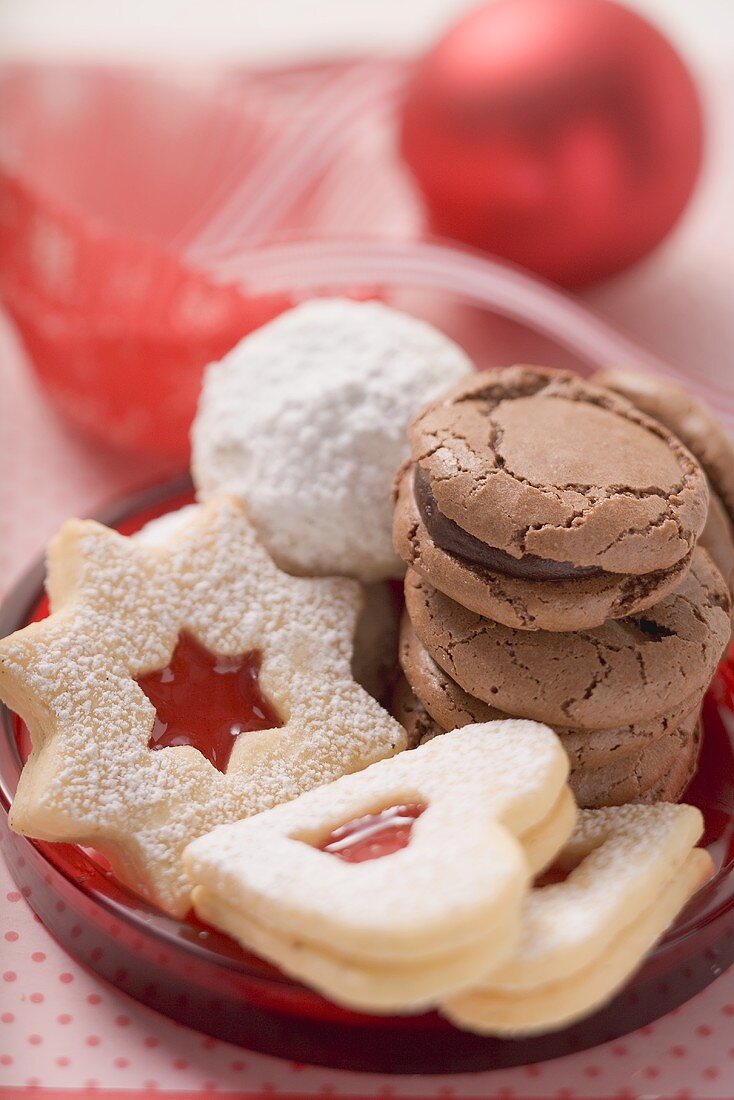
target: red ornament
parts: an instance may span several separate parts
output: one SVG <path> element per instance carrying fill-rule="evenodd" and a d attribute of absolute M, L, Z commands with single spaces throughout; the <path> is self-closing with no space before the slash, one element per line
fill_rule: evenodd
<path fill-rule="evenodd" d="M 610 0 L 499 0 L 475 11 L 458 23 L 417 67 L 407 92 L 402 123 L 402 151 L 426 200 L 433 231 L 490 251 L 567 286 L 581 285 L 611 275 L 639 259 L 663 239 L 678 218 L 692 192 L 702 157 L 702 119 L 697 91 L 687 69 L 668 41 L 643 18 Z"/>

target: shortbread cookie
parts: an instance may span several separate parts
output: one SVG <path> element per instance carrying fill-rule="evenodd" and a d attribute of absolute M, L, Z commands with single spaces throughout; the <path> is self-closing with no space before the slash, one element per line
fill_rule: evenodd
<path fill-rule="evenodd" d="M 50 545 L 48 583 L 52 615 L 0 641 L 0 695 L 29 724 L 34 748 L 22 774 L 10 817 L 14 830 L 45 840 L 83 843 L 104 852 L 123 881 L 175 916 L 188 910 L 190 888 L 180 857 L 186 843 L 218 824 L 253 814 L 400 750 L 405 744 L 405 732 L 351 677 L 352 640 L 360 602 L 360 586 L 345 579 L 299 579 L 280 572 L 260 545 L 247 515 L 234 499 L 221 496 L 195 512 L 192 519 L 157 546 L 122 536 L 92 521 L 69 521 Z M 189 707 L 199 707 L 192 733 L 212 724 L 218 692 L 236 692 L 234 711 L 226 709 L 224 728 L 215 730 L 220 758 L 177 736 L 177 726 L 188 726 L 175 700 L 158 714 L 150 700 L 171 696 L 165 682 L 181 677 Z M 242 691 L 253 691 L 255 720 L 238 736 Z M 205 680 L 201 687 L 180 671 L 188 658 Z M 211 664 L 210 680 L 200 670 Z"/>
<path fill-rule="evenodd" d="M 193 522 L 203 506 L 194 502 L 163 514 L 149 521 L 132 536 L 136 541 L 141 542 L 149 546 L 157 546 L 164 545 L 170 538 L 178 533 L 189 523 Z"/>
<path fill-rule="evenodd" d="M 633 974 L 649 952 L 712 873 L 712 862 L 707 852 L 697 849 L 688 856 L 683 866 L 663 889 L 656 902 L 618 935 L 602 958 L 568 978 L 532 992 L 483 992 L 446 1005 L 445 1014 L 456 1025 L 466 1030 L 503 1037 L 516 1037 L 556 1030 L 590 1014 L 608 1002 Z"/>
<path fill-rule="evenodd" d="M 505 719 L 512 716 L 467 693 L 434 660 L 418 638 L 408 617 L 404 614 L 400 634 L 400 662 L 408 682 L 428 716 L 435 720 L 441 732 L 471 723 Z M 686 722 L 691 730 L 700 708 L 700 693 L 696 692 L 669 711 L 646 723 L 636 723 L 611 729 L 588 730 L 582 727 L 570 728 L 561 725 L 553 727 L 569 757 L 572 770 L 596 769 L 622 759 L 631 760 L 658 740 L 679 730 Z M 401 712 L 410 721 L 410 701 L 401 698 L 399 710 L 393 711 L 402 723 Z M 429 732 L 427 727 L 420 734 L 421 739 Z M 599 804 L 580 801 L 581 805 Z"/>
<path fill-rule="evenodd" d="M 354 776 L 349 776 L 266 813 L 214 831 L 189 845 L 184 859 L 195 888 L 192 897 L 200 918 L 220 925 L 242 943 L 341 1004 L 376 1012 L 419 1010 L 446 993 L 469 985 L 481 971 L 495 968 L 511 950 L 531 867 L 522 842 L 526 835 L 536 866 L 552 857 L 537 830 L 542 823 L 553 831 L 556 851 L 574 826 L 563 795 L 568 763 L 557 739 L 547 727 L 525 721 L 466 727 Z M 399 844 L 395 838 L 395 814 L 403 831 Z"/>
<path fill-rule="evenodd" d="M 396 601 L 387 582 L 376 582 L 363 586 L 363 605 L 357 621 L 354 640 L 352 670 L 355 680 L 376 699 L 383 701 L 394 686 L 398 636 L 398 614 Z M 202 505 L 192 504 L 161 516 L 147 523 L 134 537 L 148 545 L 159 545 L 192 520 Z"/>
<path fill-rule="evenodd" d="M 721 576 L 705 551 L 696 547 L 690 572 L 675 592 L 645 612 L 623 620 L 612 620 L 593 630 L 565 634 L 514 630 L 473 613 L 438 591 L 417 573 L 409 569 L 405 584 L 406 607 L 416 633 L 434 660 L 468 693 L 509 714 L 545 721 L 554 726 L 602 730 L 651 721 L 706 690 L 729 639 L 730 594 Z"/>
<path fill-rule="evenodd" d="M 623 617 L 652 605 L 681 582 L 706 516 L 708 498 L 706 480 L 698 462 L 666 428 L 638 411 L 631 403 L 570 373 L 517 366 L 468 378 L 426 407 L 409 426 L 413 465 L 405 468 L 399 480 L 394 533 L 395 548 L 406 561 L 439 588 L 477 612 L 519 629 L 577 630 L 599 625 L 610 617 Z"/>
<path fill-rule="evenodd" d="M 565 881 L 532 889 L 523 906 L 521 938 L 513 955 L 472 990 L 446 1001 L 441 1010 L 460 1027 L 492 1035 L 523 1035 L 556 1029 L 584 1016 L 608 1000 L 638 967 L 648 950 L 673 921 L 695 891 L 709 878 L 714 868 L 707 852 L 693 848 L 704 827 L 700 813 L 692 807 L 663 804 L 656 806 L 630 806 L 594 811 L 581 811 L 576 832 L 558 859 L 559 866 L 571 870 Z"/>
<path fill-rule="evenodd" d="M 529 866 L 534 875 L 540 874 L 552 863 L 572 833 L 577 819 L 578 808 L 571 788 L 569 784 L 563 788 L 559 797 L 552 809 L 538 824 L 519 837 Z"/>
<path fill-rule="evenodd" d="M 346 574 L 368 582 L 402 574 L 402 567 L 392 548 L 390 488 L 394 472 L 407 455 L 406 425 L 425 401 L 474 368 L 460 348 L 433 327 L 376 302 L 360 303 L 344 300 L 315 300 L 299 306 L 247 337 L 219 363 L 208 369 L 192 434 L 194 479 L 201 499 L 225 490 L 243 499 L 265 545 L 281 568 L 304 575 Z"/>
<path fill-rule="evenodd" d="M 280 935 L 275 933 L 269 923 L 256 921 L 247 913 L 240 912 L 223 898 L 197 887 L 194 893 L 196 914 L 206 923 L 221 930 L 255 954 L 269 960 L 284 972 L 311 986 L 330 1000 L 351 1009 L 376 1014 L 386 1014 L 419 1012 L 433 1006 L 441 990 L 459 989 L 467 985 L 481 964 L 483 949 L 473 942 L 435 956 L 404 962 L 399 959 L 391 959 L 385 962 L 350 959 L 306 941 L 299 935 Z M 516 931 L 506 923 L 494 929 L 491 956 L 509 953 L 516 939 Z"/>

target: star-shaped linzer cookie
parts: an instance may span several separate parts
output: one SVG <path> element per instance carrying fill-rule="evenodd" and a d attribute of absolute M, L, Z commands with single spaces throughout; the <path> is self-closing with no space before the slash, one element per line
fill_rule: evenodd
<path fill-rule="evenodd" d="M 199 507 L 192 520 L 158 546 L 127 538 L 93 521 L 69 521 L 50 543 L 47 585 L 53 614 L 0 641 L 0 696 L 28 723 L 34 747 L 22 773 L 10 819 L 14 830 L 39 839 L 84 844 L 104 853 L 123 882 L 175 916 L 188 910 L 190 889 L 180 856 L 187 843 L 218 825 L 256 813 L 405 748 L 405 731 L 351 677 L 353 633 L 362 598 L 358 583 L 340 578 L 299 578 L 280 572 L 260 544 L 244 509 L 226 495 Z M 188 677 L 202 677 L 200 693 Z"/>

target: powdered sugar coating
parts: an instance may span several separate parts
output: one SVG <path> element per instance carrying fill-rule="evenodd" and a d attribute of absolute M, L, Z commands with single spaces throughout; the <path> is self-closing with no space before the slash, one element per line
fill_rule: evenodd
<path fill-rule="evenodd" d="M 362 607 L 355 630 L 353 647 L 352 672 L 355 679 L 373 697 L 383 702 L 387 689 L 391 686 L 397 661 L 398 623 L 398 614 L 396 602 L 387 582 L 375 582 L 362 587 Z M 192 519 L 202 505 L 190 504 L 151 520 L 132 537 L 149 545 L 158 545 Z"/>
<path fill-rule="evenodd" d="M 523 906 L 521 937 L 515 954 L 502 969 L 491 974 L 487 983 L 493 989 L 531 989 L 566 977 L 601 955 L 617 934 L 649 907 L 690 854 L 704 827 L 700 812 L 692 806 L 660 803 L 653 805 L 628 804 L 623 806 L 580 811 L 576 830 L 560 855 L 559 864 L 580 862 L 564 882 L 530 891 Z"/>
<path fill-rule="evenodd" d="M 500 967 L 488 972 L 484 981 L 442 1002 L 441 1011 L 456 1024 L 482 1034 L 515 1035 L 547 1032 L 589 1014 L 619 989 L 699 887 L 711 876 L 714 867 L 707 851 L 693 848 L 703 829 L 702 817 L 694 807 L 661 803 L 653 806 L 630 805 L 580 811 L 577 829 L 558 857 L 558 865 L 571 871 L 566 881 L 531 889 L 523 905 L 519 940 L 514 951 Z"/>
<path fill-rule="evenodd" d="M 403 569 L 392 547 L 391 483 L 397 469 L 408 454 L 406 424 L 424 403 L 474 368 L 468 358 L 452 341 L 425 323 L 376 303 L 325 299 L 304 303 L 247 337 L 220 362 L 208 368 L 192 435 L 194 479 L 201 499 L 225 490 L 244 500 L 266 547 L 283 569 L 307 575 L 344 574 L 368 581 L 402 574 Z"/>
<path fill-rule="evenodd" d="M 189 522 L 195 518 L 200 506 L 196 504 L 189 504 L 163 514 L 149 521 L 132 536 L 137 540 L 149 546 L 164 544 L 170 537 L 178 532 Z"/>
<path fill-rule="evenodd" d="M 91 521 L 69 521 L 50 545 L 48 586 L 53 614 L 0 642 L 0 695 L 28 722 L 35 748 L 22 774 L 10 820 L 16 830 L 38 838 L 85 843 L 107 854 L 121 878 L 161 907 L 179 916 L 188 909 L 190 888 L 180 857 L 185 844 L 217 824 L 252 814 L 390 754 L 405 745 L 404 730 L 352 680 L 350 665 L 354 627 L 360 604 L 359 586 L 345 579 L 296 579 L 278 570 L 260 544 L 240 503 L 222 496 L 197 510 L 192 519 L 160 546 L 126 538 Z M 147 749 L 155 711 L 134 679 L 168 663 L 182 628 L 210 650 L 224 656 L 261 651 L 260 686 L 283 719 L 283 728 L 243 734 L 235 743 L 226 774 L 220 773 L 193 747 Z"/>

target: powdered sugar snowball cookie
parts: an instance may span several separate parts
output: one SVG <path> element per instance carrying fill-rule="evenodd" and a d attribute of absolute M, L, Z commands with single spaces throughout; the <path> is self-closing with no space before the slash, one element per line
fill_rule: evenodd
<path fill-rule="evenodd" d="M 121 535 L 93 521 L 70 520 L 50 544 L 48 581 L 51 615 L 0 641 L 0 697 L 25 720 L 34 746 L 21 776 L 9 819 L 14 830 L 39 839 L 90 845 L 107 856 L 120 880 L 177 917 L 188 911 L 190 889 L 181 858 L 185 844 L 218 824 L 254 814 L 401 750 L 407 742 L 403 729 L 354 681 L 351 671 L 353 636 L 361 602 L 360 585 L 346 578 L 296 578 L 278 569 L 261 545 L 240 501 L 222 495 L 188 513 L 185 521 L 157 545 Z"/>
<path fill-rule="evenodd" d="M 520 721 L 470 726 L 302 796 L 288 805 L 216 830 L 189 845 L 184 856 L 194 888 L 192 898 L 197 915 L 340 1004 L 371 1012 L 416 1011 L 434 1003 L 443 991 L 463 989 L 506 958 L 516 943 L 520 909 L 533 871 L 553 857 L 572 833 L 576 810 L 565 784 L 569 765 L 554 733 L 540 724 Z"/>
<path fill-rule="evenodd" d="M 304 303 L 242 340 L 221 362 L 209 366 L 192 432 L 193 476 L 201 500 L 223 490 L 243 499 L 265 545 L 281 568 L 304 575 L 348 575 L 368 582 L 402 574 L 403 568 L 392 547 L 391 483 L 397 468 L 408 455 L 407 424 L 421 406 L 474 368 L 462 349 L 430 325 L 377 303 L 324 299 Z"/>

